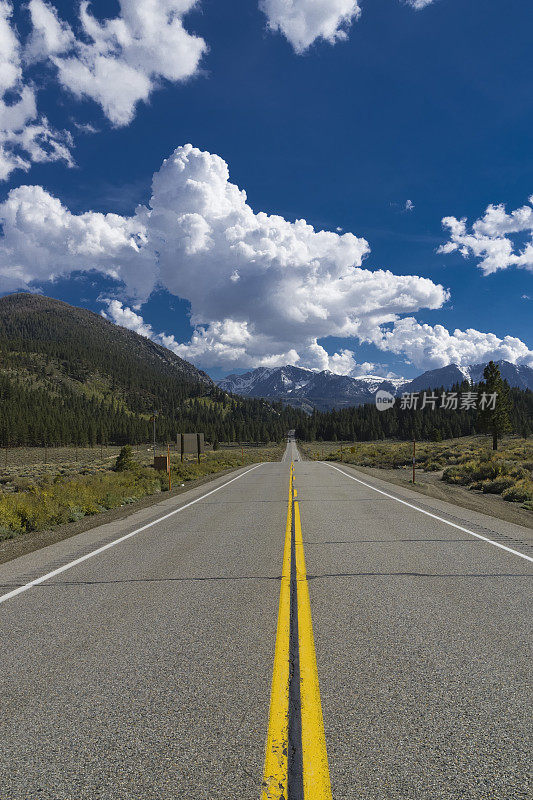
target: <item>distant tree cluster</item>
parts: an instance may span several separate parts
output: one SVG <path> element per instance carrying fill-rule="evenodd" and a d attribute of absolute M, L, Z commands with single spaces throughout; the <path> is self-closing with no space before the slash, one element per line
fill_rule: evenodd
<path fill-rule="evenodd" d="M 495 379 L 491 371 L 489 379 L 473 389 L 480 393 L 498 391 L 498 400 L 495 412 L 474 409 L 466 410 L 451 410 L 427 407 L 423 409 L 402 409 L 399 402 L 385 411 L 379 411 L 373 403 L 329 412 L 315 412 L 300 422 L 296 429 L 298 438 L 308 441 L 371 441 L 388 439 L 409 440 L 413 439 L 437 441 L 480 433 L 490 433 L 493 437 L 493 446 L 497 447 L 497 439 L 504 433 L 513 432 L 525 437 L 532 434 L 533 406 L 533 392 L 509 387 L 506 382 Z M 473 387 L 466 382 L 451 389 L 457 392 L 472 391 Z M 436 390 L 436 395 L 445 390 Z"/>
<path fill-rule="evenodd" d="M 54 394 L 43 388 L 31 388 L 24 380 L 0 375 L 0 446 L 22 446 L 68 445 L 89 446 L 101 444 L 135 444 L 152 441 L 152 423 L 150 419 L 150 403 L 137 413 L 118 403 L 88 398 L 64 387 L 56 387 Z M 232 399 L 217 389 L 208 392 L 204 387 L 204 395 L 164 404 L 164 399 L 158 404 L 157 441 L 174 441 L 176 433 L 202 431 L 209 442 L 247 441 L 255 442 L 282 441 L 288 429 L 295 428 L 305 417 L 305 413 L 286 407 L 274 407 L 259 399 Z"/>
<path fill-rule="evenodd" d="M 1 446 L 72 444 L 81 445 L 143 443 L 152 439 L 151 413 L 157 410 L 157 437 L 159 441 L 172 441 L 178 432 L 204 431 L 208 441 L 240 441 L 261 442 L 279 440 L 304 417 L 303 412 L 279 405 L 274 407 L 259 399 L 229 398 L 206 375 L 164 348 L 132 332 L 111 324 L 94 313 L 45 297 L 26 294 L 0 297 L 0 442 Z"/>

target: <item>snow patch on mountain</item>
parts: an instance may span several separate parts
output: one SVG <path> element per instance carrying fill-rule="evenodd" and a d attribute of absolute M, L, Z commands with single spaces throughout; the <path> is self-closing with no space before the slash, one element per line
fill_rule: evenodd
<path fill-rule="evenodd" d="M 403 392 L 417 392 L 441 388 L 448 390 L 465 381 L 478 384 L 483 378 L 485 363 L 463 367 L 452 363 L 443 368 L 427 371 L 410 381 L 400 378 L 386 378 L 374 375 L 355 377 L 335 374 L 329 370 L 315 371 L 289 365 L 276 368 L 261 367 L 240 375 L 230 375 L 218 382 L 220 388 L 231 393 L 283 401 L 299 407 L 312 407 L 323 410 L 373 403 L 376 391 L 383 390 L 398 396 Z M 513 387 L 533 390 L 533 369 L 524 365 L 517 365 L 501 359 L 498 363 L 503 378 Z"/>

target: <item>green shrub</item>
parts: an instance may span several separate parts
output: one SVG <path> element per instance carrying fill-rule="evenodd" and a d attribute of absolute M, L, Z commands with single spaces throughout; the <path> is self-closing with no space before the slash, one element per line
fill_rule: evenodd
<path fill-rule="evenodd" d="M 443 473 L 443 480 L 448 483 L 455 485 L 467 485 L 473 481 L 473 466 L 471 466 L 472 462 L 470 464 L 460 465 L 456 465 L 446 468 Z"/>
<path fill-rule="evenodd" d="M 529 501 L 533 501 L 533 481 L 523 479 L 517 482 L 512 486 L 505 490 L 502 494 L 503 499 L 507 501 L 524 502 Z"/>
<path fill-rule="evenodd" d="M 472 464 L 472 478 L 480 480 L 493 480 L 505 473 L 506 469 L 504 464 L 495 460 L 488 460 L 468 462 Z"/>
<path fill-rule="evenodd" d="M 443 464 L 439 461 L 432 461 L 430 460 L 424 464 L 424 470 L 428 472 L 441 470 L 443 468 Z"/>
<path fill-rule="evenodd" d="M 0 525 L 0 541 L 3 541 L 14 538 L 17 534 L 17 532 L 4 525 Z"/>
<path fill-rule="evenodd" d="M 512 466 L 512 464 L 509 468 L 509 475 L 516 479 L 531 479 L 531 471 L 520 466 Z"/>
<path fill-rule="evenodd" d="M 138 465 L 134 459 L 133 454 L 133 448 L 129 445 L 125 445 L 121 450 L 115 462 L 115 471 L 120 472 L 131 470 L 137 467 Z"/>
<path fill-rule="evenodd" d="M 467 485 L 477 482 L 495 481 L 505 475 L 508 475 L 509 466 L 501 460 L 484 457 L 476 460 L 470 459 L 465 456 L 459 463 L 444 470 L 443 479 L 446 482 L 457 485 Z"/>
<path fill-rule="evenodd" d="M 36 483 L 34 479 L 29 478 L 22 476 L 13 479 L 13 487 L 16 492 L 26 492 L 35 489 Z"/>
<path fill-rule="evenodd" d="M 510 476 L 502 476 L 493 480 L 486 480 L 482 482 L 482 491 L 485 493 L 498 494 L 502 494 L 502 492 L 515 484 L 515 480 Z"/>
<path fill-rule="evenodd" d="M 12 498 L 13 496 L 0 499 L 0 526 L 15 532 L 19 532 L 23 530 L 22 524 L 19 516 L 16 511 Z"/>

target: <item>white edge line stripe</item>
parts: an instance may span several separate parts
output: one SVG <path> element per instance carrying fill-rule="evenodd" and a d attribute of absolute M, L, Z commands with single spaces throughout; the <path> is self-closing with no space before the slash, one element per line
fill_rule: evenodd
<path fill-rule="evenodd" d="M 420 512 L 421 513 L 433 518 L 482 540 L 533 563 L 533 558 L 502 544 L 499 543 L 459 525 L 449 521 L 437 515 L 424 510 L 406 501 L 394 496 L 363 481 L 326 462 L 319 462 L 334 469 L 349 478 L 385 496 Z"/>
<path fill-rule="evenodd" d="M 153 526 L 186 509 L 227 486 L 262 465 L 262 462 L 235 477 L 218 487 L 153 521 L 103 546 L 40 577 L 1 596 L 0 597 L 0 604 L 35 586 L 40 584 L 77 565 L 95 556 Z"/>

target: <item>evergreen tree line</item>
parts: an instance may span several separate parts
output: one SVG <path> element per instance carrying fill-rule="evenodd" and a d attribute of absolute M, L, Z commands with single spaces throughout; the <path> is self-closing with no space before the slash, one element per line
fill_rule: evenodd
<path fill-rule="evenodd" d="M 423 409 L 402 409 L 398 398 L 395 405 L 385 411 L 379 411 L 373 403 L 327 412 L 315 412 L 300 422 L 296 429 L 297 438 L 308 441 L 370 441 L 387 439 L 410 440 L 440 440 L 488 432 L 490 425 L 480 409 L 460 410 L 427 407 Z M 502 432 L 512 432 L 525 437 L 530 436 L 533 429 L 533 392 L 510 387 L 503 381 L 505 386 L 506 398 L 506 409 L 509 423 Z M 474 387 L 467 382 L 454 386 L 451 390 L 459 393 L 471 391 L 481 394 L 486 388 L 485 383 Z M 434 392 L 440 397 L 444 389 Z"/>
<path fill-rule="evenodd" d="M 0 446 L 52 446 L 66 445 L 89 446 L 104 444 L 138 444 L 151 441 L 153 434 L 153 423 L 151 417 L 151 404 L 147 403 L 141 413 L 136 413 L 119 401 L 111 402 L 86 396 L 61 385 L 57 386 L 54 394 L 42 387 L 34 388 L 23 379 L 0 374 Z M 260 399 L 231 398 L 216 388 L 207 393 L 205 389 L 201 398 L 187 398 L 181 403 L 174 397 L 165 404 L 165 398 L 158 398 L 160 404 L 157 408 L 156 437 L 159 442 L 174 441 L 178 432 L 203 432 L 209 442 L 245 441 L 254 442 L 282 441 L 289 429 L 295 428 L 306 417 L 303 412 L 279 404 L 271 405 Z"/>
<path fill-rule="evenodd" d="M 289 429 L 295 429 L 297 437 L 306 441 L 368 441 L 392 438 L 402 440 L 439 440 L 485 432 L 486 426 L 479 410 L 401 409 L 399 399 L 393 407 L 379 412 L 374 404 L 306 415 L 303 411 L 286 406 L 279 402 L 270 404 L 261 399 L 231 397 L 216 388 L 207 391 L 204 387 L 204 395 L 179 401 L 175 395 L 161 398 L 156 425 L 157 441 L 173 441 L 178 432 L 204 432 L 208 443 L 282 441 Z M 151 441 L 153 428 L 148 402 L 141 411 L 132 410 L 117 400 L 113 402 L 84 395 L 63 385 L 56 386 L 54 395 L 45 387 L 32 387 L 25 379 L 0 374 L 0 446 L 30 446 L 122 444 L 138 444 Z M 508 430 L 524 436 L 532 434 L 533 392 L 508 388 Z M 458 392 L 474 390 L 466 383 L 453 388 Z"/>

